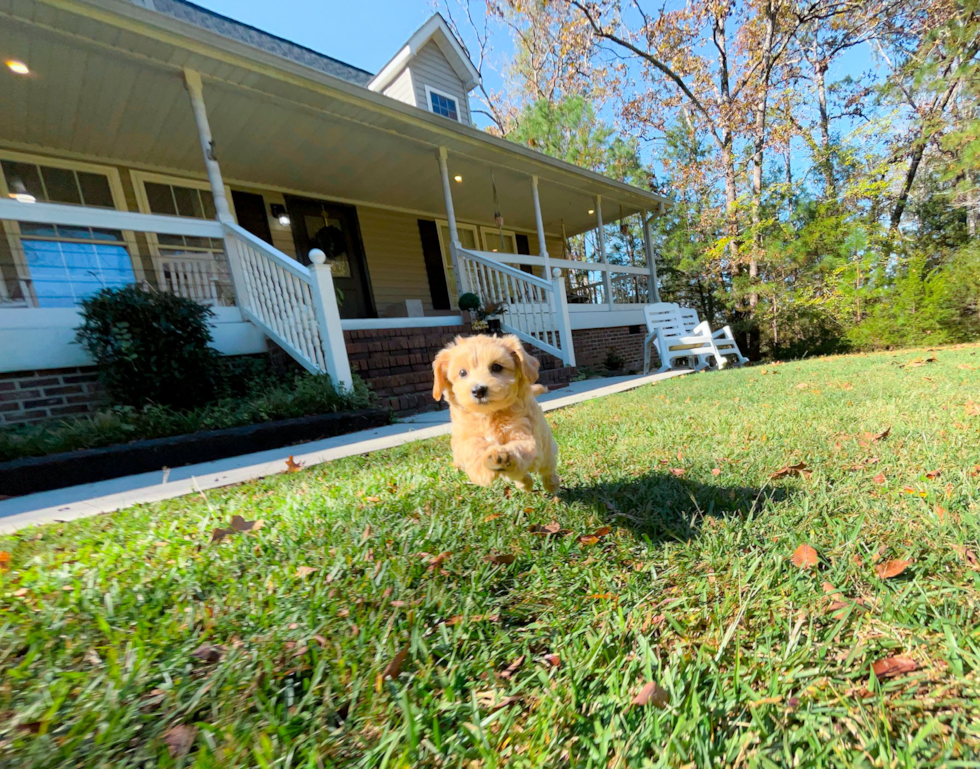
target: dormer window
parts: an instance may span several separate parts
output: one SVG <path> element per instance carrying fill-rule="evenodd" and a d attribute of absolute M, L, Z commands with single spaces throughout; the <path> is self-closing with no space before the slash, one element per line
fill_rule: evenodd
<path fill-rule="evenodd" d="M 434 113 L 456 121 L 460 121 L 457 99 L 445 93 L 426 86 L 426 94 L 430 111 Z"/>

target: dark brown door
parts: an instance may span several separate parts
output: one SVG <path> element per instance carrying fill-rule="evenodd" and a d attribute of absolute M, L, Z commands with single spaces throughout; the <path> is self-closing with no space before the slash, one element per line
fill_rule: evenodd
<path fill-rule="evenodd" d="M 323 250 L 331 267 L 335 285 L 343 295 L 339 310 L 341 318 L 363 318 L 376 316 L 371 294 L 367 267 L 363 251 L 355 208 L 351 206 L 286 195 L 285 199 L 298 259 L 304 264 L 310 264 L 309 252 L 316 248 Z"/>
<path fill-rule="evenodd" d="M 252 234 L 271 245 L 272 239 L 265 201 L 262 195 L 258 194 L 232 190 L 232 196 L 237 221 L 239 225 Z"/>

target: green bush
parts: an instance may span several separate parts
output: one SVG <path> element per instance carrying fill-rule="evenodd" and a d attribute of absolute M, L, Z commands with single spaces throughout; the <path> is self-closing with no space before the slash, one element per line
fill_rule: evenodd
<path fill-rule="evenodd" d="M 289 384 L 272 386 L 245 399 L 226 398 L 196 409 L 180 410 L 154 403 L 141 409 L 130 406 L 120 406 L 69 420 L 0 429 L 0 461 L 89 448 L 95 448 L 145 439 L 165 437 L 318 414 L 359 410 L 373 406 L 373 395 L 364 383 L 356 377 L 352 390 L 338 389 L 327 375 L 297 375 Z"/>
<path fill-rule="evenodd" d="M 81 302 L 83 323 L 77 330 L 76 340 L 93 356 L 110 402 L 115 405 L 137 407 L 156 404 L 178 408 L 193 408 L 212 400 L 216 393 L 215 374 L 218 368 L 218 353 L 209 345 L 212 340 L 209 322 L 214 315 L 211 309 L 189 299 L 136 286 L 103 289 Z"/>

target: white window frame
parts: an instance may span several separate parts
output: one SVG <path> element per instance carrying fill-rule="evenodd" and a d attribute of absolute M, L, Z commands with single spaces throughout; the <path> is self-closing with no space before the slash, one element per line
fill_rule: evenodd
<path fill-rule="evenodd" d="M 102 175 L 107 177 L 114 210 L 128 212 L 120 174 L 116 167 L 36 154 L 0 149 L 0 159 Z M 17 221 L 3 220 L 2 225 L 13 258 L 16 276 L 27 288 L 32 306 L 37 306 L 37 298 L 34 293 L 29 266 L 24 258 L 21 243 L 21 232 Z M 128 251 L 136 281 L 145 281 L 145 275 L 133 231 L 122 231 L 123 247 Z M 0 196 L 7 198 L 10 192 L 4 174 L 0 170 Z M 0 294 L 7 299 L 5 283 L 0 279 Z M 80 205 L 79 208 L 99 208 Z"/>
<path fill-rule="evenodd" d="M 435 114 L 446 119 L 451 119 L 437 113 L 433 110 L 432 106 L 431 95 L 436 94 L 444 98 L 452 100 L 456 104 L 457 122 L 465 124 L 462 107 L 459 97 L 426 84 L 425 83 L 426 104 L 426 108 L 430 113 Z"/>
<path fill-rule="evenodd" d="M 209 181 L 197 178 L 155 173 L 131 169 L 130 174 L 139 211 L 148 214 L 152 214 L 147 194 L 144 186 L 146 182 L 163 184 L 206 191 L 213 193 Z M 155 276 L 160 281 L 162 263 L 167 257 L 165 251 L 170 246 L 161 246 L 157 233 L 147 232 L 146 237 Z M 226 184 L 224 188 L 230 211 L 236 222 L 238 218 L 235 214 L 230 187 Z M 210 253 L 213 267 L 217 266 L 213 252 L 203 251 L 201 253 Z"/>
<path fill-rule="evenodd" d="M 481 226 L 480 228 L 481 240 L 484 251 L 496 253 L 508 253 L 499 251 L 498 245 L 501 232 L 506 237 L 512 238 L 515 250 L 513 253 L 517 254 L 517 250 L 516 231 L 505 229 L 499 229 L 495 227 Z"/>
<path fill-rule="evenodd" d="M 449 245 L 443 238 L 443 227 L 449 228 L 448 220 L 442 219 L 436 219 L 436 224 L 447 288 L 448 290 L 451 284 L 456 287 L 456 292 L 450 291 L 450 297 L 451 309 L 458 310 L 459 279 L 453 272 L 452 260 L 449 251 Z M 479 228 L 475 225 L 457 222 L 457 230 L 468 230 L 474 235 L 474 243 L 480 244 Z"/>

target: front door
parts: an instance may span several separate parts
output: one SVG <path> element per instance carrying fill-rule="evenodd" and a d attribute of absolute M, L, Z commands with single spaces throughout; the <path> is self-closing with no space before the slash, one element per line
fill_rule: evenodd
<path fill-rule="evenodd" d="M 375 313 L 370 290 L 367 268 L 359 233 L 356 209 L 351 206 L 287 195 L 285 201 L 290 220 L 297 257 L 302 264 L 310 264 L 309 252 L 316 248 L 323 250 L 327 257 L 327 264 L 331 266 L 333 281 L 343 298 L 338 295 L 340 317 L 345 318 L 359 318 L 374 317 Z"/>

